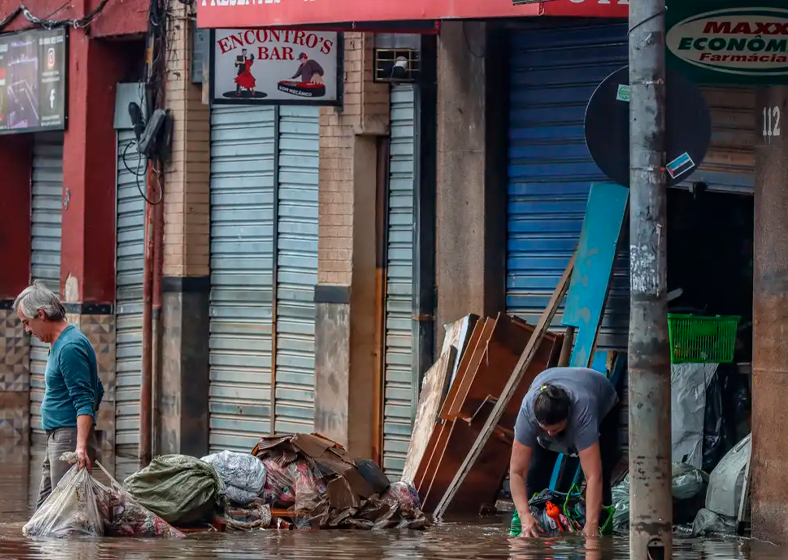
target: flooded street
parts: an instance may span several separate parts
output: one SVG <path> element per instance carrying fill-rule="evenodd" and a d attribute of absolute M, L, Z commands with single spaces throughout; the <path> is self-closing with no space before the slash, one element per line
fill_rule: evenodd
<path fill-rule="evenodd" d="M 206 534 L 191 536 L 182 541 L 105 539 L 99 540 L 32 540 L 22 537 L 21 530 L 31 510 L 31 503 L 38 485 L 38 454 L 6 450 L 0 458 L 0 559 L 93 560 L 116 559 L 138 560 L 171 559 L 297 559 L 301 560 L 329 558 L 340 560 L 398 559 L 465 560 L 475 558 L 525 560 L 608 560 L 629 558 L 627 539 L 605 539 L 593 550 L 585 550 L 584 542 L 577 538 L 561 538 L 532 541 L 508 538 L 505 518 L 488 519 L 481 523 L 446 523 L 423 532 L 401 531 L 372 532 L 290 531 L 265 530 L 250 534 Z M 784 551 L 768 544 L 736 540 L 713 541 L 678 539 L 674 559 L 739 560 L 777 560 L 785 557 Z"/>

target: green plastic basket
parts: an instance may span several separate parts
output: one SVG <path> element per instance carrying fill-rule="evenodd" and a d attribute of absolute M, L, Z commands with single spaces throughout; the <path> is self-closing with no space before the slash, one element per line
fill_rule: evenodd
<path fill-rule="evenodd" d="M 668 314 L 668 323 L 672 363 L 728 363 L 733 362 L 739 321 L 740 316 L 701 316 L 678 314 Z"/>

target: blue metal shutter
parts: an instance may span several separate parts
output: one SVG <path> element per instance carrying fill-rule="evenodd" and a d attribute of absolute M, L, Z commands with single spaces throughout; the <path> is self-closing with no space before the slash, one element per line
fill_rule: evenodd
<path fill-rule="evenodd" d="M 584 116 L 587 103 L 598 84 L 611 73 L 628 63 L 627 28 L 625 21 L 569 22 L 510 34 L 510 102 L 507 270 L 506 304 L 508 312 L 520 316 L 535 325 L 575 248 L 581 231 L 588 194 L 592 183 L 607 181 L 589 155 L 584 140 Z M 619 257 L 597 348 L 626 348 L 628 333 L 628 274 L 627 259 Z M 553 327 L 560 327 L 563 314 L 560 310 L 553 323 Z"/>
<path fill-rule="evenodd" d="M 147 185 L 147 169 L 146 160 L 140 157 L 136 149 L 134 131 L 120 128 L 117 132 L 117 144 L 116 265 L 116 429 L 115 437 L 116 453 L 116 478 L 123 480 L 138 469 L 142 344 L 143 287 L 144 263 L 145 202 L 140 191 L 145 192 Z"/>
<path fill-rule="evenodd" d="M 60 287 L 61 234 L 61 221 L 63 194 L 63 133 L 38 134 L 34 137 L 33 154 L 31 231 L 31 279 L 41 281 L 51 290 L 58 294 Z M 35 337 L 31 335 L 30 366 L 31 375 L 30 380 L 31 427 L 37 444 L 44 437 L 41 428 L 40 408 L 45 389 L 45 375 L 49 346 L 41 342 Z"/>
<path fill-rule="evenodd" d="M 271 432 L 272 303 L 273 269 L 275 134 L 275 109 L 267 107 L 216 106 L 211 109 L 211 164 L 210 175 L 211 209 L 210 245 L 211 263 L 210 326 L 210 378 L 209 401 L 210 425 L 209 444 L 211 452 L 227 449 L 249 452 L 261 436 Z"/>
<path fill-rule="evenodd" d="M 276 251 L 277 266 L 275 426 L 277 433 L 310 432 L 314 430 L 314 395 L 315 319 L 314 288 L 317 282 L 318 258 L 319 109 L 315 107 L 295 107 L 281 106 L 279 122 L 278 164 L 277 243 Z"/>
<path fill-rule="evenodd" d="M 383 469 L 392 480 L 398 480 L 403 470 L 412 429 L 414 383 L 412 322 L 414 227 L 414 122 L 415 100 L 413 85 L 392 85 L 390 117 L 391 129 L 390 168 L 387 225 L 387 249 L 385 319 L 385 363 Z"/>

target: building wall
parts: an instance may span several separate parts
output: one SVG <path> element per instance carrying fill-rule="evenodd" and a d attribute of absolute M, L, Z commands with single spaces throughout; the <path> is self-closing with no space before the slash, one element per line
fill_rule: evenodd
<path fill-rule="evenodd" d="M 138 35 L 146 32 L 148 25 L 148 10 L 150 3 L 146 0 L 125 0 L 121 2 L 108 2 L 98 17 L 91 23 L 91 36 L 95 38 L 100 37 Z M 89 0 L 83 3 L 64 3 L 59 0 L 34 0 L 23 3 L 34 16 L 52 21 L 74 19 L 79 19 L 100 5 L 101 0 Z M 2 31 L 7 32 L 17 31 L 31 27 L 31 23 L 21 13 Z M 0 0 L 0 19 L 4 18 L 19 6 L 20 2 L 13 0 Z"/>
<path fill-rule="evenodd" d="M 389 134 L 389 85 L 373 82 L 373 35 L 348 32 L 345 36 L 345 94 L 343 108 L 326 108 L 321 111 L 319 221 L 319 254 L 318 285 L 315 292 L 316 312 L 315 429 L 345 445 L 357 456 L 372 456 L 373 427 L 376 360 L 379 356 L 375 340 L 376 295 L 375 290 L 376 266 L 376 198 L 378 138 Z"/>
<path fill-rule="evenodd" d="M 165 169 L 163 289 L 161 320 L 162 332 L 161 365 L 161 382 L 157 391 L 158 419 L 158 452 L 200 455 L 208 451 L 208 360 L 210 265 L 209 245 L 210 211 L 210 107 L 202 102 L 202 87 L 191 82 L 192 30 L 187 18 L 194 13 L 192 8 L 175 0 L 169 4 L 174 24 L 170 26 L 165 99 L 174 121 L 171 155 Z"/>
<path fill-rule="evenodd" d="M 113 465 L 115 426 L 114 393 L 115 331 L 114 327 L 116 142 L 113 124 L 116 83 L 132 78 L 140 68 L 144 53 L 135 41 L 103 41 L 95 37 L 101 34 L 94 25 L 89 35 L 84 29 L 69 29 L 68 96 L 68 126 L 63 136 L 63 183 L 61 217 L 62 222 L 60 284 L 49 287 L 63 294 L 70 321 L 85 332 L 97 352 L 100 375 L 107 391 L 99 413 L 98 428 L 102 463 L 111 469 Z M 5 272 L 0 280 L 0 347 L 5 350 L 0 361 L 0 431 L 6 444 L 19 445 L 17 440 L 30 441 L 30 336 L 25 334 L 12 305 L 14 298 L 29 284 L 31 276 L 31 194 L 33 134 L 14 134 L 0 138 L 0 167 L 4 171 L 0 188 L 0 241 L 5 240 L 0 251 Z M 134 33 L 134 38 L 147 27 L 147 8 L 144 2 L 133 0 L 115 6 L 112 18 L 123 20 L 123 26 L 108 34 Z M 34 15 L 51 19 L 79 19 L 92 8 L 87 4 L 65 5 L 59 2 L 40 1 L 25 4 Z M 10 32 L 33 27 L 21 14 L 2 31 Z M 0 1 L 0 18 L 18 8 L 18 2 Z"/>

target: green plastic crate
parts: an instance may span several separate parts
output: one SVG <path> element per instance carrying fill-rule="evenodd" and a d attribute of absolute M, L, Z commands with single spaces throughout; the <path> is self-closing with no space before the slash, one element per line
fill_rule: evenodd
<path fill-rule="evenodd" d="M 741 318 L 737 316 L 701 316 L 678 314 L 668 314 L 668 323 L 672 363 L 729 363 L 733 361 L 734 357 L 738 326 Z"/>

